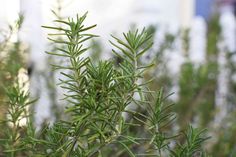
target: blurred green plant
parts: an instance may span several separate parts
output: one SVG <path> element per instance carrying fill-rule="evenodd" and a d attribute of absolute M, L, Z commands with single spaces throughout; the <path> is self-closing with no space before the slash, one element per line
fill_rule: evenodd
<path fill-rule="evenodd" d="M 23 49 L 22 44 L 20 41 L 16 41 L 12 42 L 13 37 L 17 34 L 21 27 L 23 21 L 23 17 L 24 16 L 20 15 L 17 21 L 13 24 L 9 24 L 7 28 L 5 29 L 0 30 L 0 39 L 1 37 L 0 46 L 0 108 L 1 106 L 0 115 L 0 121 L 4 120 L 5 118 L 4 114 L 5 115 L 9 106 L 5 104 L 6 98 L 7 100 L 5 88 L 7 88 L 13 85 L 17 78 L 20 69 L 25 67 L 25 63 L 23 58 L 23 54 L 25 53 L 24 47 Z M 6 128 L 5 124 L 0 124 L 1 129 L 2 128 Z M 4 133 L 0 132 L 0 137 L 2 137 Z"/>
<path fill-rule="evenodd" d="M 1 137 L 0 144 L 0 156 L 8 156 L 10 157 L 32 155 L 30 152 L 32 152 L 32 147 L 30 147 L 30 144 L 34 145 L 30 142 L 30 140 L 28 134 L 34 134 L 35 132 L 32 122 L 30 113 L 28 111 L 30 103 L 31 105 L 34 101 L 29 101 L 29 92 L 27 92 L 23 91 L 18 82 L 17 82 L 13 85 L 7 89 L 6 90 L 7 100 L 4 105 L 7 105 L 7 111 L 5 114 L 5 120 L 1 120 L 1 125 L 5 126 L 4 127 L 3 136 Z"/>
<path fill-rule="evenodd" d="M 19 19 L 12 25 L 8 25 L 8 29 L 6 30 L 1 30 L 0 33 L 0 38 L 2 39 L 0 43 L 0 98 L 3 99 L 4 91 L 4 87 L 11 85 L 14 81 L 17 75 L 20 68 L 23 67 L 24 63 L 22 57 L 24 52 L 22 51 L 21 42 L 17 41 L 18 42 L 12 42 L 10 41 L 16 33 L 20 30 L 23 20 L 23 15 L 19 15 Z"/>

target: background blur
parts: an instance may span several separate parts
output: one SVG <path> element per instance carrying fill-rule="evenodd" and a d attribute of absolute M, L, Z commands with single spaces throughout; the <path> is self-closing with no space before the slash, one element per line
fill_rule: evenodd
<path fill-rule="evenodd" d="M 88 11 L 87 24 L 98 24 L 93 33 L 101 37 L 91 42 L 91 56 L 95 61 L 99 59 L 111 58 L 111 47 L 108 42 L 111 33 L 121 37 L 122 32 L 126 32 L 131 29 L 145 27 L 155 34 L 153 39 L 155 43 L 152 49 L 142 60 L 145 64 L 155 59 L 158 65 L 144 77 L 147 79 L 153 77 L 155 78 L 149 88 L 155 89 L 164 88 L 166 94 L 174 92 L 169 101 L 173 101 L 176 105 L 175 110 L 178 114 L 178 125 L 172 130 L 181 130 L 190 121 L 196 126 L 203 128 L 207 127 L 210 135 L 214 137 L 208 143 L 206 147 L 214 157 L 220 157 L 227 156 L 232 157 L 236 155 L 236 44 L 236 0 L 147 0 L 145 1 L 139 0 L 30 0 L 0 0 L 0 99 L 4 99 L 2 87 L 10 83 L 14 76 L 18 77 L 26 84 L 25 89 L 30 89 L 32 96 L 40 99 L 35 103 L 33 111 L 36 111 L 35 119 L 35 123 L 38 127 L 45 122 L 53 122 L 58 118 L 63 118 L 63 106 L 66 104 L 60 99 L 62 95 L 61 89 L 55 86 L 60 75 L 56 72 L 52 72 L 48 63 L 57 59 L 51 58 L 44 52 L 53 48 L 47 40 L 47 31 L 41 27 L 42 25 L 53 26 L 52 21 L 56 19 L 64 19 L 70 16 L 74 17 L 78 12 L 79 16 Z"/>

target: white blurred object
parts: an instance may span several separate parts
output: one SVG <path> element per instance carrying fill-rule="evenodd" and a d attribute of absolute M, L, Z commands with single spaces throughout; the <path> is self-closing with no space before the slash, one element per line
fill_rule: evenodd
<path fill-rule="evenodd" d="M 182 41 L 181 37 L 176 35 L 176 38 L 174 42 L 174 48 L 171 50 L 167 50 L 166 55 L 167 53 L 167 63 L 168 71 L 170 72 L 170 76 L 173 78 L 174 78 L 172 83 L 173 83 L 172 89 L 170 89 L 170 92 L 174 92 L 173 95 L 170 96 L 170 99 L 175 102 L 177 102 L 179 98 L 179 89 L 180 91 L 179 84 L 179 80 L 180 76 L 181 66 L 186 60 L 182 51 Z"/>
<path fill-rule="evenodd" d="M 229 92 L 229 88 L 230 70 L 227 63 L 227 52 L 235 52 L 236 50 L 236 23 L 235 18 L 231 9 L 224 9 L 221 14 L 220 17 L 220 24 L 222 32 L 221 33 L 222 39 L 219 44 L 219 50 L 220 50 L 218 58 L 219 68 L 220 72 L 219 73 L 217 84 L 216 99 L 216 107 L 218 112 L 216 117 L 215 120 L 215 125 L 218 126 L 226 116 L 227 114 L 228 105 L 227 96 Z"/>
<path fill-rule="evenodd" d="M 206 58 L 206 43 L 207 35 L 206 37 L 207 26 L 205 21 L 204 18 L 199 16 L 194 18 L 192 24 L 190 28 L 190 35 L 189 33 L 190 38 L 189 53 L 189 57 L 191 61 L 192 62 L 196 65 L 199 65 L 204 63 Z"/>
<path fill-rule="evenodd" d="M 227 97 L 229 93 L 229 88 L 230 70 L 228 66 L 227 56 L 227 52 L 234 52 L 236 48 L 235 47 L 236 42 L 235 41 L 235 19 L 231 10 L 225 10 L 221 13 L 220 17 L 220 21 L 221 31 L 222 40 L 219 41 L 218 45 L 219 53 L 218 57 L 219 73 L 217 83 L 216 98 L 215 98 L 217 113 L 215 117 L 214 124 L 215 127 L 219 127 L 223 121 L 227 114 L 228 107 L 228 102 Z"/>
<path fill-rule="evenodd" d="M 230 72 L 227 65 L 226 52 L 225 52 L 223 47 L 224 47 L 223 43 L 220 43 L 218 44 L 219 48 L 218 63 L 219 69 L 219 73 L 217 81 L 217 86 L 215 100 L 216 110 L 217 112 L 214 121 L 214 127 L 218 127 L 222 125 L 221 124 L 223 120 L 226 117 L 227 113 L 227 109 L 228 105 L 227 97 L 229 90 L 229 80 Z"/>
<path fill-rule="evenodd" d="M 34 64 L 34 68 L 37 70 L 43 71 L 46 67 L 44 66 L 46 66 L 45 62 L 46 54 L 44 53 L 46 45 L 46 35 L 43 31 L 41 26 L 42 26 L 43 21 L 42 12 L 42 4 L 41 0 L 33 0 L 35 1 L 29 0 L 21 0 L 20 6 L 20 10 L 24 17 L 24 21 L 22 27 L 22 28 L 19 33 L 19 37 L 22 42 L 23 40 L 23 43 L 27 43 L 31 53 L 30 54 L 30 61 Z"/>
<path fill-rule="evenodd" d="M 2 28 L 2 25 L 7 25 L 5 24 L 11 23 L 11 24 L 15 22 L 17 19 L 19 11 L 19 1 L 13 0 L 0 0 L 0 5 L 1 3 L 0 10 L 0 28 Z"/>
<path fill-rule="evenodd" d="M 180 19 L 181 27 L 185 28 L 189 28 L 191 25 L 192 17 L 193 19 L 194 15 L 195 9 L 194 11 L 195 5 L 195 0 L 179 0 L 179 2 L 178 6 L 180 9 Z"/>
<path fill-rule="evenodd" d="M 11 25 L 14 26 L 16 21 L 17 21 L 19 12 L 19 1 L 11 0 L 0 0 L 0 33 L 0 42 L 4 40 L 5 39 L 4 35 L 6 35 L 10 33 L 9 27 L 7 26 Z M 15 42 L 17 41 L 17 34 L 14 32 L 11 36 L 10 41 Z"/>
<path fill-rule="evenodd" d="M 49 68 L 46 65 L 46 56 L 45 52 L 46 44 L 46 36 L 42 29 L 41 25 L 43 24 L 42 7 L 42 0 L 20 0 L 20 10 L 24 16 L 24 21 L 20 32 L 19 37 L 22 42 L 27 45 L 30 51 L 30 60 L 33 71 L 31 76 L 30 85 L 30 90 L 32 97 L 39 97 L 39 98 L 35 105 L 35 126 L 39 129 L 43 122 L 47 123 L 51 121 L 52 122 L 50 107 L 49 89 L 48 89 L 46 84 L 45 77 L 43 77 L 43 73 Z"/>
<path fill-rule="evenodd" d="M 166 52 L 167 58 L 167 63 L 169 71 L 171 74 L 172 75 L 177 77 L 177 75 L 179 75 L 181 67 L 181 65 L 185 62 L 185 58 L 183 53 L 182 50 L 181 44 L 182 44 L 181 38 L 180 36 L 176 36 L 176 38 L 174 42 L 175 47 L 173 49 L 169 50 L 166 50 L 170 52 Z"/>
<path fill-rule="evenodd" d="M 225 47 L 227 51 L 232 52 L 236 52 L 236 19 L 233 13 L 234 12 L 230 10 L 226 10 L 221 14 L 220 19 L 220 23 L 222 30 L 222 37 L 225 44 Z"/>

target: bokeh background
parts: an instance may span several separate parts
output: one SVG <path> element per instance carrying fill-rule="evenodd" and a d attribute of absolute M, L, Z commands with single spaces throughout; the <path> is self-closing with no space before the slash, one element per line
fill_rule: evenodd
<path fill-rule="evenodd" d="M 159 89 L 163 87 L 166 94 L 174 92 L 168 99 L 175 103 L 175 110 L 178 114 L 178 125 L 174 126 L 173 130 L 183 130 L 189 122 L 200 128 L 208 128 L 211 137 L 206 147 L 213 157 L 232 157 L 236 156 L 236 44 L 236 0 L 230 0 L 136 0 L 40 0 L 0 0 L 0 99 L 4 100 L 3 86 L 11 84 L 15 77 L 19 77 L 25 89 L 30 89 L 32 97 L 39 98 L 32 109 L 35 113 L 35 124 L 38 128 L 47 121 L 52 123 L 58 119 L 63 119 L 63 109 L 66 104 L 61 98 L 63 91 L 55 85 L 58 81 L 59 73 L 51 70 L 49 63 L 58 59 L 49 57 L 44 51 L 54 48 L 47 39 L 47 30 L 43 29 L 42 25 L 53 25 L 52 21 L 56 19 L 64 19 L 88 12 L 87 24 L 98 24 L 93 32 L 101 37 L 89 43 L 91 47 L 89 55 L 95 60 L 113 58 L 109 41 L 111 34 L 122 36 L 122 32 L 126 32 L 131 29 L 144 27 L 153 33 L 154 46 L 141 61 L 147 63 L 156 60 L 157 66 L 145 75 L 145 79 L 155 77 L 150 86 L 151 89 Z M 4 111 L 4 107 L 0 110 L 2 119 Z"/>

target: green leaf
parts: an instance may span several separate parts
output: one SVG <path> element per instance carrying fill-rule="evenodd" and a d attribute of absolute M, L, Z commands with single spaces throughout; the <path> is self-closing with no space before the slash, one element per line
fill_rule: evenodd
<path fill-rule="evenodd" d="M 135 157 L 134 153 L 130 150 L 126 144 L 121 141 L 116 141 L 123 146 L 129 154 L 131 157 Z"/>

